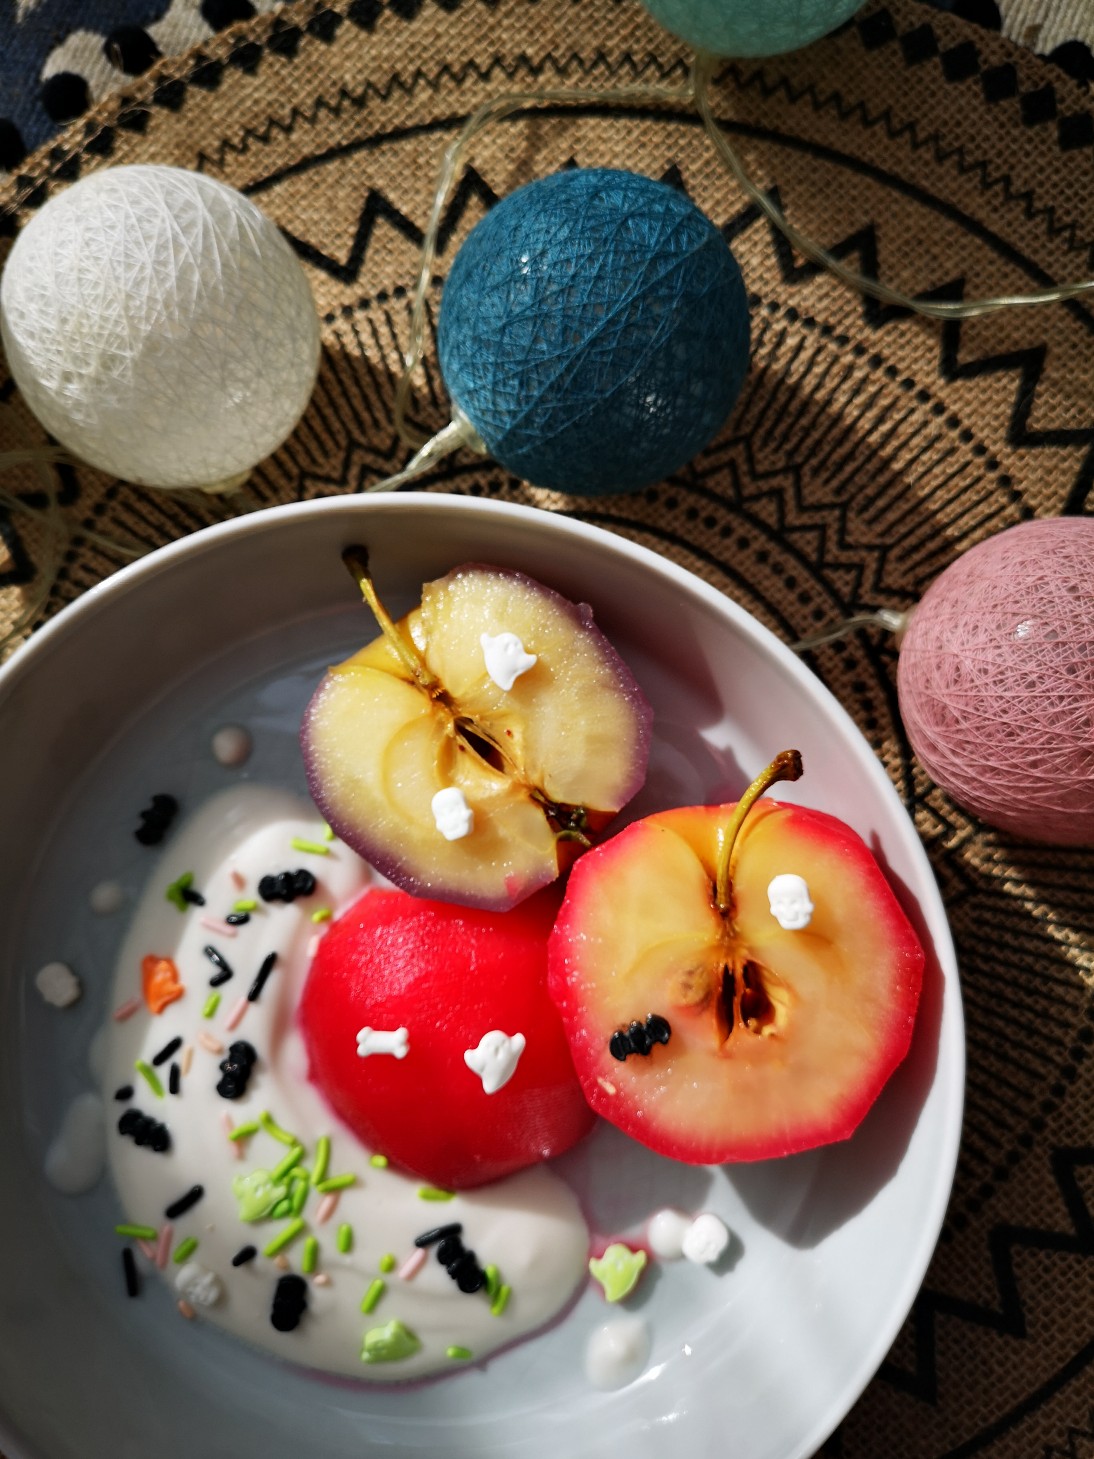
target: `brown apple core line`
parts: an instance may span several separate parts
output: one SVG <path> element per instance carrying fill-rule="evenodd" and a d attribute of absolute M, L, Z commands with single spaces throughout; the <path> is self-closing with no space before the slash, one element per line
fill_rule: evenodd
<path fill-rule="evenodd" d="M 728 964 L 723 967 L 719 994 L 715 1002 L 715 1014 L 722 1043 L 728 1042 L 736 1029 L 758 1036 L 767 1036 L 777 1030 L 777 1008 L 769 996 L 766 984 L 767 974 L 762 965 L 751 959 L 746 959 L 734 970 Z"/>

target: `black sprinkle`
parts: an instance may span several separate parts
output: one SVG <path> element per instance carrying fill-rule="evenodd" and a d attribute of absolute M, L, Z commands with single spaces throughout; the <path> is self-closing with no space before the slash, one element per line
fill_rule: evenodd
<path fill-rule="evenodd" d="M 286 1332 L 294 1330 L 298 1325 L 307 1307 L 307 1284 L 303 1278 L 293 1273 L 280 1278 L 276 1287 L 271 1310 L 271 1324 L 277 1331 Z"/>
<path fill-rule="evenodd" d="M 214 987 L 220 986 L 234 976 L 233 970 L 221 953 L 213 945 L 208 945 L 203 948 L 203 953 L 218 971 L 210 980 L 209 986 Z"/>
<path fill-rule="evenodd" d="M 131 1298 L 138 1297 L 140 1289 L 140 1283 L 135 1260 L 131 1248 L 127 1246 L 122 1249 L 122 1261 L 127 1295 Z"/>
<path fill-rule="evenodd" d="M 169 1091 L 172 1095 L 178 1095 L 180 1092 L 181 1080 L 181 1072 L 179 1064 L 173 1061 L 170 1068 L 168 1085 Z"/>
<path fill-rule="evenodd" d="M 218 1094 L 227 1099 L 237 1099 L 245 1093 L 252 1069 L 257 1059 L 257 1054 L 251 1043 L 241 1040 L 230 1045 L 227 1055 L 219 1066 L 222 1076 L 216 1087 Z"/>
<path fill-rule="evenodd" d="M 147 846 L 157 845 L 161 842 L 179 810 L 178 802 L 172 796 L 165 794 L 157 794 L 152 797 L 151 805 L 139 813 L 141 824 L 134 834 L 140 843 Z"/>
<path fill-rule="evenodd" d="M 260 996 L 277 960 L 277 952 L 271 952 L 265 958 L 248 992 L 247 997 L 250 1002 L 256 1002 Z"/>
<path fill-rule="evenodd" d="M 250 920 L 250 914 L 245 912 L 233 912 L 228 914 L 225 918 L 227 924 L 233 926 L 238 926 L 247 924 Z"/>
<path fill-rule="evenodd" d="M 181 1216 L 193 1208 L 204 1196 L 204 1186 L 196 1184 L 182 1196 L 166 1207 L 164 1214 L 166 1219 L 171 1220 Z"/>
<path fill-rule="evenodd" d="M 158 1053 L 154 1055 L 151 1062 L 154 1066 L 158 1067 L 166 1063 L 177 1050 L 181 1047 L 182 1041 L 181 1037 L 175 1037 L 166 1044 Z"/>
<path fill-rule="evenodd" d="M 119 1133 L 132 1138 L 139 1147 L 148 1147 L 157 1153 L 165 1153 L 170 1147 L 170 1135 L 166 1126 L 135 1108 L 131 1108 L 126 1110 L 120 1118 L 117 1127 Z"/>
<path fill-rule="evenodd" d="M 189 887 L 184 887 L 180 889 L 183 898 L 188 904 L 196 906 L 206 906 L 206 900 L 202 894 Z"/>
<path fill-rule="evenodd" d="M 307 897 L 315 891 L 317 883 L 313 873 L 303 868 L 294 871 L 285 871 L 275 874 L 268 874 L 262 877 L 259 883 L 259 895 L 267 902 L 282 901 L 290 904 L 298 897 Z"/>
<path fill-rule="evenodd" d="M 132 1098 L 134 1093 L 134 1089 L 132 1085 L 127 1084 L 120 1087 L 115 1091 L 114 1098 L 119 1101 L 126 1102 Z"/>
<path fill-rule="evenodd" d="M 240 1267 L 252 1261 L 257 1255 L 257 1248 L 252 1245 L 246 1245 L 239 1250 L 231 1259 L 231 1265 L 234 1267 Z"/>
<path fill-rule="evenodd" d="M 462 1232 L 462 1223 L 452 1223 L 439 1227 L 430 1229 L 414 1238 L 414 1246 L 421 1248 L 426 1247 L 451 1236 L 460 1236 Z"/>

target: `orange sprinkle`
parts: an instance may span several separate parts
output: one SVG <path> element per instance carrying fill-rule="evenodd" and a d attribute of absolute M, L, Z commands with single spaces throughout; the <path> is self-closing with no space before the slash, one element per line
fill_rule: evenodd
<path fill-rule="evenodd" d="M 181 1071 L 184 1077 L 190 1073 L 194 1054 L 193 1045 L 187 1044 L 183 1051 L 181 1063 Z"/>
<path fill-rule="evenodd" d="M 177 1304 L 178 1310 L 182 1316 L 188 1320 L 193 1320 L 195 1316 L 195 1312 L 192 1306 L 184 1299 L 180 1299 Z"/>
<path fill-rule="evenodd" d="M 198 1041 L 204 1049 L 213 1054 L 218 1055 L 223 1053 L 225 1048 L 224 1044 L 207 1032 L 203 1030 L 198 1035 Z"/>
<path fill-rule="evenodd" d="M 290 1263 L 287 1257 L 282 1254 L 278 1254 L 274 1262 L 275 1265 L 279 1270 L 286 1271 L 290 1270 Z"/>
<path fill-rule="evenodd" d="M 315 1286 L 323 1287 L 331 1285 L 331 1277 L 325 1273 L 316 1273 L 312 1279 Z"/>
<path fill-rule="evenodd" d="M 151 1012 L 157 1016 L 169 1005 L 183 996 L 185 989 L 180 980 L 177 967 L 170 958 L 149 954 L 142 959 L 142 989 L 145 1002 Z"/>

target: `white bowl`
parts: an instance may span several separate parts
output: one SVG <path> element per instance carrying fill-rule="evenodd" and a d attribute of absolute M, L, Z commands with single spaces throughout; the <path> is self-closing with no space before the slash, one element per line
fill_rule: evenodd
<path fill-rule="evenodd" d="M 0 671 L 0 1170 L 0 1249 L 7 1255 L 0 1296 L 0 1444 L 11 1459 L 85 1459 L 342 1456 L 597 1456 L 792 1459 L 811 1454 L 846 1413 L 885 1355 L 919 1287 L 941 1225 L 957 1155 L 964 1074 L 963 1026 L 955 960 L 943 907 L 920 841 L 884 771 L 848 716 L 796 657 L 739 607 L 680 568 L 621 538 L 545 512 L 468 498 L 411 494 L 286 506 L 204 531 L 155 553 L 90 591 L 37 635 Z M 231 776 L 208 752 L 211 733 L 224 722 L 248 721 L 257 745 L 244 774 L 304 787 L 295 736 L 299 714 L 324 665 L 372 635 L 371 621 L 338 556 L 354 540 L 368 543 L 381 593 L 398 613 L 411 606 L 420 583 L 467 559 L 518 567 L 595 609 L 597 619 L 634 669 L 656 711 L 650 780 L 629 813 L 734 796 L 778 748 L 800 748 L 807 775 L 778 794 L 840 815 L 871 843 L 928 949 L 927 977 L 913 1050 L 851 1141 L 787 1160 L 706 1170 L 661 1161 L 604 1127 L 562 1162 L 600 1231 L 636 1230 L 662 1204 L 719 1210 L 734 1230 L 736 1259 L 723 1274 L 667 1266 L 641 1297 L 654 1336 L 651 1366 L 624 1392 L 596 1392 L 582 1375 L 582 1347 L 605 1310 L 592 1290 L 550 1331 L 454 1378 L 406 1389 L 342 1385 L 270 1360 L 202 1325 L 178 1321 L 168 1290 L 155 1283 L 135 1302 L 124 1297 L 112 1224 L 119 1216 L 106 1181 L 85 1197 L 58 1197 L 41 1176 L 43 1152 L 73 1096 L 92 1085 L 86 1046 L 106 1011 L 113 957 L 126 919 L 94 917 L 87 892 L 104 877 L 118 879 L 132 901 L 152 863 L 130 834 L 150 793 L 170 787 L 191 807 Z M 82 1002 L 63 1012 L 45 1007 L 31 986 L 34 970 L 56 957 L 76 965 L 86 985 Z"/>

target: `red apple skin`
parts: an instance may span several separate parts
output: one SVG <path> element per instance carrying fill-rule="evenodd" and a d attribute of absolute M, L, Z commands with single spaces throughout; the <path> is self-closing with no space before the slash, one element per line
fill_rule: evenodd
<path fill-rule="evenodd" d="M 561 1021 L 546 991 L 546 944 L 560 900 L 554 888 L 503 914 L 419 899 L 399 890 L 369 890 L 325 933 L 310 968 L 298 1014 L 310 1061 L 310 1075 L 340 1119 L 369 1147 L 431 1184 L 450 1190 L 473 1188 L 564 1152 L 589 1131 L 595 1121 L 577 1080 Z M 493 1029 L 524 1034 L 527 1043 L 510 1081 L 490 1095 L 463 1059 Z M 357 1055 L 357 1031 L 366 1025 L 375 1029 L 408 1028 L 408 1052 L 402 1060 L 387 1054 Z"/>
<path fill-rule="evenodd" d="M 867 846 L 849 826 L 822 812 L 763 800 L 746 817 L 733 853 L 734 932 L 715 906 L 714 881 L 719 836 L 734 806 L 684 808 L 640 820 L 580 860 L 574 868 L 549 947 L 549 988 L 565 1024 L 582 1089 L 596 1112 L 663 1156 L 701 1165 L 779 1157 L 850 1137 L 910 1047 L 925 961 L 923 948 Z M 729 1038 L 711 1010 L 718 997 L 697 998 L 700 989 L 742 947 L 764 967 L 778 1014 L 767 1036 L 745 1029 L 738 1015 Z M 769 911 L 766 887 L 780 871 L 805 877 L 816 910 L 807 930 L 784 931 Z M 666 1018 L 673 1030 L 668 1043 L 620 1062 L 608 1052 L 612 1032 L 654 1012 Z"/>

